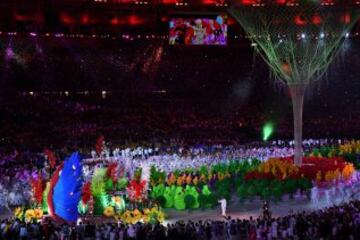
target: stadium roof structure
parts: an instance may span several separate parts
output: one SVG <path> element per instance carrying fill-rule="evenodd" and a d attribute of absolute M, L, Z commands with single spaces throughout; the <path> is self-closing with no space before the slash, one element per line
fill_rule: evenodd
<path fill-rule="evenodd" d="M 169 16 L 177 12 L 188 13 L 211 14 L 222 13 L 226 13 L 228 8 L 235 6 L 248 7 L 268 8 L 275 5 L 281 5 L 287 7 L 296 8 L 301 0 L 34 0 L 30 1 L 24 0 L 4 0 L 0 2 L 0 31 L 51 31 L 53 32 L 65 29 L 69 32 L 78 32 L 91 27 L 91 31 L 96 31 L 105 27 L 122 28 L 130 28 L 167 29 Z M 335 8 L 339 5 L 346 5 L 350 8 L 356 7 L 360 7 L 360 0 L 319 0 L 324 7 Z M 237 21 L 231 21 L 235 25 Z"/>

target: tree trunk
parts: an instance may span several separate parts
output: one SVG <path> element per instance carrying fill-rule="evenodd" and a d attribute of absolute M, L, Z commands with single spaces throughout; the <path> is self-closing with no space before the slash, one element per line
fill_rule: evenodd
<path fill-rule="evenodd" d="M 302 84 L 298 84 L 294 85 L 290 85 L 289 87 L 291 95 L 293 108 L 294 130 L 294 148 L 295 152 L 294 157 L 294 164 L 300 166 L 302 163 L 303 152 L 302 151 L 302 124 L 303 105 L 304 95 L 306 87 L 306 85 Z"/>

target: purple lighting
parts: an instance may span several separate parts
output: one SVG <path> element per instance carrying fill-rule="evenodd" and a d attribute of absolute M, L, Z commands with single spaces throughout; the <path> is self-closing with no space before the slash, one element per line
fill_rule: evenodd
<path fill-rule="evenodd" d="M 12 48 L 11 47 L 7 47 L 6 52 L 6 59 L 9 59 L 14 58 L 15 53 L 14 52 Z"/>

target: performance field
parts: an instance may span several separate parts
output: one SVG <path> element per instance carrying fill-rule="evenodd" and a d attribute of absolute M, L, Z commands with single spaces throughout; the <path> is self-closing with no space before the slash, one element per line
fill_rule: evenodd
<path fill-rule="evenodd" d="M 351 240 L 360 239 L 360 63 L 360 2 L 356 0 L 115 0 L 38 0 L 29 2 L 20 0 L 2 0 L 0 7 L 0 240 L 184 240 L 293 240 L 297 239 L 316 240 L 324 239 Z"/>

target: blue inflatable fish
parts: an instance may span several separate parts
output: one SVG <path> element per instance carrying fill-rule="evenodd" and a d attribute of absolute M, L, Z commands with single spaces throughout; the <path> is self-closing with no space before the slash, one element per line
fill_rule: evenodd
<path fill-rule="evenodd" d="M 63 165 L 59 167 L 52 177 L 50 191 L 49 190 L 48 202 L 50 214 L 56 218 L 61 219 L 67 222 L 75 222 L 78 217 L 78 212 L 77 207 L 81 197 L 81 191 L 83 183 L 83 177 L 81 161 L 81 157 L 79 153 L 75 152 L 69 157 L 71 158 L 66 159 Z"/>

